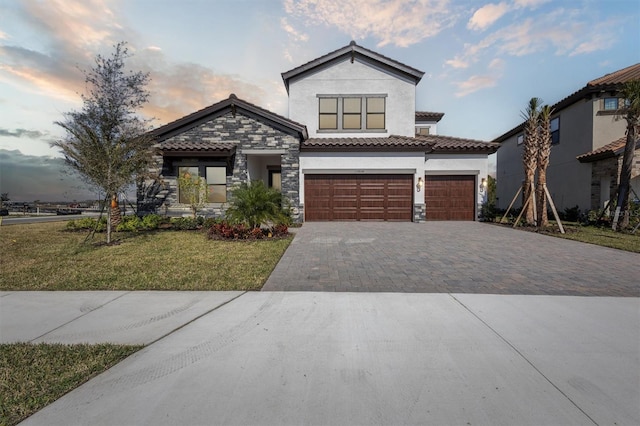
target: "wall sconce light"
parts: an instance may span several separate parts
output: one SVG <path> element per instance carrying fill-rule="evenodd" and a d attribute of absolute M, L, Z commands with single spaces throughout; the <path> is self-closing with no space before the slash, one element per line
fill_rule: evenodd
<path fill-rule="evenodd" d="M 416 186 L 417 192 L 420 192 L 424 185 L 424 181 L 423 181 L 422 177 L 419 177 Z"/>
<path fill-rule="evenodd" d="M 482 194 L 484 192 L 487 185 L 487 181 L 486 178 L 482 178 L 480 185 L 479 184 L 479 189 Z"/>

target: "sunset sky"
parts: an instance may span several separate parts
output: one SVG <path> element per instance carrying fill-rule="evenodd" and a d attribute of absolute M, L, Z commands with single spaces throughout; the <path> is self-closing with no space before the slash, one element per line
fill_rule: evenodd
<path fill-rule="evenodd" d="M 109 55 L 115 42 L 126 41 L 134 55 L 127 62 L 130 69 L 151 72 L 151 98 L 143 113 L 158 126 L 229 97 L 230 93 L 282 115 L 287 115 L 287 96 L 280 74 L 355 40 L 360 45 L 426 72 L 416 91 L 416 110 L 446 113 L 438 127 L 439 134 L 489 141 L 517 125 L 528 100 L 535 95 L 551 105 L 584 86 L 588 81 L 640 61 L 640 0 L 507 0 L 499 2 L 444 0 L 45 0 L 0 0 L 0 192 L 8 192 L 12 200 L 29 201 L 95 198 L 95 192 L 88 191 L 72 176 L 60 173 L 60 154 L 48 144 L 64 135 L 53 123 L 67 112 L 81 107 L 80 96 L 85 90 L 81 69 L 90 68 L 97 53 Z"/>

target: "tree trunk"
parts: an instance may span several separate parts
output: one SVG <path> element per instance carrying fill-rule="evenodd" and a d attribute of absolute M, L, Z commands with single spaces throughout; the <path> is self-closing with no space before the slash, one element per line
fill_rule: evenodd
<path fill-rule="evenodd" d="M 532 183 L 534 182 L 534 174 L 533 172 L 526 176 L 525 175 L 525 179 L 523 191 L 524 200 L 523 201 L 523 207 L 525 202 L 533 196 L 531 189 L 533 187 Z M 534 206 L 532 200 L 525 207 L 524 217 L 527 225 L 535 225 L 534 212 Z"/>
<path fill-rule="evenodd" d="M 625 146 L 618 190 L 617 208 L 620 207 L 620 215 L 617 223 L 613 222 L 613 229 L 623 229 L 629 226 L 629 212 L 630 206 L 629 202 L 631 174 L 632 170 L 634 155 L 636 140 L 636 129 L 632 122 L 628 124 L 627 131 L 627 138 Z"/>
<path fill-rule="evenodd" d="M 543 186 L 546 184 L 546 170 L 540 169 L 536 189 L 537 213 L 538 213 L 537 220 L 537 227 L 548 227 L 547 202 L 546 194 Z"/>
<path fill-rule="evenodd" d="M 117 195 L 113 194 L 111 198 L 110 209 L 111 212 L 110 221 L 112 227 L 115 228 L 121 223 L 121 213 L 118 201 Z"/>

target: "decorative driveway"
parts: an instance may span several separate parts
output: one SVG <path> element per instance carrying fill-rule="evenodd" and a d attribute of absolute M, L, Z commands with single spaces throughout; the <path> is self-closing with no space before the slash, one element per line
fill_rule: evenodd
<path fill-rule="evenodd" d="M 298 229 L 294 240 L 263 287 L 263 291 L 320 291 L 517 294 L 600 296 L 625 296 L 640 297 L 640 254 L 633 253 L 477 222 L 388 223 L 384 222 L 306 223 Z"/>

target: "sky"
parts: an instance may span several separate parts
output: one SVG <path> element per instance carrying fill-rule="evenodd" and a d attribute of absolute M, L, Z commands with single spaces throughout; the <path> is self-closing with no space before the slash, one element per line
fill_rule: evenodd
<path fill-rule="evenodd" d="M 589 81 L 640 61 L 640 0 L 508 0 L 491 2 L 464 0 L 0 0 L 0 190 L 16 201 L 55 201 L 96 198 L 96 192 L 65 171 L 60 153 L 49 144 L 64 136 L 64 131 L 53 122 L 63 120 L 63 114 L 82 107 L 80 94 L 86 92 L 82 70 L 90 69 L 97 54 L 109 56 L 117 42 L 126 41 L 133 56 L 126 60 L 129 70 L 150 72 L 150 100 L 141 113 L 159 126 L 227 98 L 231 94 L 287 117 L 287 95 L 280 74 L 354 41 L 361 45 L 426 73 L 416 89 L 416 110 L 446 113 L 438 126 L 438 134 L 490 141 L 522 122 L 521 113 L 532 96 L 552 105 L 582 87 Z"/>

